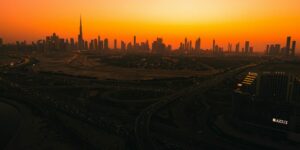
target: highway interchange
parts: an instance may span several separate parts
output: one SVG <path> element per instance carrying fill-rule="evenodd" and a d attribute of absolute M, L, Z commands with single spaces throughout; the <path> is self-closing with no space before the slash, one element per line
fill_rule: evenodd
<path fill-rule="evenodd" d="M 184 99 L 184 100 L 188 100 L 193 94 L 198 93 L 203 93 L 210 88 L 217 85 L 218 84 L 223 81 L 244 71 L 253 67 L 255 67 L 260 64 L 249 64 L 251 65 L 246 65 L 217 75 L 213 76 L 209 79 L 202 82 L 197 82 L 197 84 L 190 86 L 192 87 L 186 88 L 165 99 L 151 105 L 142 111 L 140 115 L 137 118 L 135 124 L 135 130 L 136 138 L 138 146 L 137 147 L 142 150 L 153 149 L 157 149 L 153 143 L 152 144 L 149 127 L 153 114 L 157 112 L 159 110 L 164 108 L 171 104 Z M 208 105 L 205 106 L 209 107 Z"/>

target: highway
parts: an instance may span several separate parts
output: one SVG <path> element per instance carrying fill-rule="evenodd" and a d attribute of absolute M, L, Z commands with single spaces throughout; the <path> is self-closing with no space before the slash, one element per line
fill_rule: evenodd
<path fill-rule="evenodd" d="M 260 64 L 249 64 L 251 65 L 246 65 L 241 67 L 230 70 L 221 74 L 216 75 L 207 80 L 201 82 L 191 86 L 176 93 L 168 97 L 163 100 L 157 102 L 144 109 L 136 119 L 135 124 L 135 133 L 137 144 L 137 148 L 141 150 L 150 150 L 157 149 L 153 143 L 151 137 L 149 128 L 152 116 L 159 110 L 179 100 L 185 99 L 185 97 L 188 97 L 194 93 L 202 93 L 209 89 L 210 88 L 220 83 L 226 79 L 231 77 L 248 69 L 258 66 Z"/>

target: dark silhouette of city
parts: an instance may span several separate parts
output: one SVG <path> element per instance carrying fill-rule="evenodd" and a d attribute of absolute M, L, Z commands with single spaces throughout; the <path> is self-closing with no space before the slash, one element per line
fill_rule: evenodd
<path fill-rule="evenodd" d="M 63 38 L 55 33 L 32 43 L 20 40 L 10 44 L 0 37 L 0 121 L 1 141 L 0 148 L 9 150 L 26 149 L 115 149 L 138 150 L 182 149 L 186 150 L 201 149 L 300 149 L 300 114 L 299 110 L 300 94 L 300 61 L 296 45 L 296 40 L 288 35 L 284 45 L 276 43 L 268 44 L 265 50 L 254 49 L 255 43 L 248 40 L 237 42 L 229 42 L 225 47 L 218 43 L 218 39 L 212 39 L 210 48 L 206 49 L 202 46 L 204 37 L 193 39 L 186 37 L 179 43 L 179 47 L 174 47 L 164 41 L 163 37 L 157 37 L 152 43 L 148 40 L 139 43 L 139 36 L 133 35 L 132 41 L 127 43 L 121 39 L 110 39 L 99 36 L 89 40 L 85 39 L 84 20 L 80 15 L 78 38 Z"/>

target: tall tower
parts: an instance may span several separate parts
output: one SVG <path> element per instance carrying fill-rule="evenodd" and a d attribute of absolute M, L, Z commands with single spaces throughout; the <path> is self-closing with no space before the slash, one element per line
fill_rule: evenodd
<path fill-rule="evenodd" d="M 238 53 L 240 52 L 240 43 L 237 43 L 236 46 L 235 52 Z"/>
<path fill-rule="evenodd" d="M 251 42 L 247 41 L 245 43 L 245 53 L 249 53 L 250 51 L 250 43 Z"/>
<path fill-rule="evenodd" d="M 80 30 L 79 28 L 80 32 L 79 30 L 78 41 L 78 46 L 79 50 L 85 49 L 84 48 L 84 43 L 82 31 L 82 19 L 80 14 Z"/>
<path fill-rule="evenodd" d="M 117 47 L 117 39 L 115 39 L 114 42 L 114 48 L 116 51 Z"/>
<path fill-rule="evenodd" d="M 134 36 L 134 48 L 136 48 L 136 36 Z"/>
<path fill-rule="evenodd" d="M 289 35 L 286 40 L 286 45 L 285 49 L 286 47 L 285 52 L 286 56 L 289 56 L 290 52 L 291 41 L 291 37 Z"/>
<path fill-rule="evenodd" d="M 195 50 L 200 50 L 201 48 L 201 40 L 202 39 L 198 38 L 195 43 Z"/>
<path fill-rule="evenodd" d="M 214 38 L 213 40 L 212 51 L 215 52 L 215 46 L 216 48 L 215 40 Z"/>

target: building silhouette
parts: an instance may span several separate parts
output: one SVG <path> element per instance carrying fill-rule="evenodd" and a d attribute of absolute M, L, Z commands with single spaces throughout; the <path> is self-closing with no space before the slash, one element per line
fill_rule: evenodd
<path fill-rule="evenodd" d="M 165 47 L 167 46 L 163 43 L 163 39 L 161 38 L 157 38 L 157 40 L 155 41 L 153 41 L 152 46 L 152 52 L 158 54 L 164 54 L 169 53 L 169 50 Z"/>
<path fill-rule="evenodd" d="M 212 48 L 213 54 L 215 51 L 216 43 L 214 38 L 213 40 L 213 43 Z"/>
<path fill-rule="evenodd" d="M 136 36 L 134 36 L 133 47 L 136 48 L 137 46 L 136 40 Z"/>
<path fill-rule="evenodd" d="M 287 56 L 291 55 L 290 54 L 291 38 L 289 35 L 286 40 L 285 54 Z"/>
<path fill-rule="evenodd" d="M 116 51 L 117 47 L 117 39 L 114 39 L 114 48 Z"/>
<path fill-rule="evenodd" d="M 245 41 L 245 52 L 246 54 L 250 53 L 250 42 L 249 41 Z"/>
<path fill-rule="evenodd" d="M 103 46 L 102 45 L 100 36 L 98 36 L 97 39 L 98 45 L 97 50 L 102 50 Z"/>
<path fill-rule="evenodd" d="M 296 41 L 293 41 L 292 43 L 291 56 L 295 56 L 296 46 Z"/>
<path fill-rule="evenodd" d="M 273 56 L 280 56 L 291 57 L 295 56 L 296 50 L 296 41 L 291 41 L 291 37 L 289 35 L 286 39 L 285 47 L 281 47 L 281 45 L 279 44 L 273 44 L 267 45 L 265 52 L 266 52 L 266 55 Z"/>
<path fill-rule="evenodd" d="M 126 50 L 126 43 L 123 41 L 121 41 L 121 50 L 124 51 Z"/>
<path fill-rule="evenodd" d="M 104 40 L 104 50 L 109 50 L 109 46 L 108 39 L 106 37 Z"/>
<path fill-rule="evenodd" d="M 76 48 L 75 42 L 74 38 L 70 38 L 70 46 L 71 50 L 75 50 Z"/>
<path fill-rule="evenodd" d="M 240 52 L 240 43 L 237 43 L 236 45 L 235 52 L 238 53 Z"/>
<path fill-rule="evenodd" d="M 83 39 L 82 24 L 82 19 L 80 15 L 80 25 L 79 29 L 78 42 L 78 48 L 79 50 L 83 50 L 83 49 L 87 48 L 87 43 L 86 45 Z"/>
<path fill-rule="evenodd" d="M 0 47 L 4 46 L 3 45 L 3 40 L 4 39 L 0 38 Z"/>
<path fill-rule="evenodd" d="M 195 50 L 198 50 L 196 51 L 201 50 L 201 40 L 202 39 L 198 38 L 195 43 Z"/>

